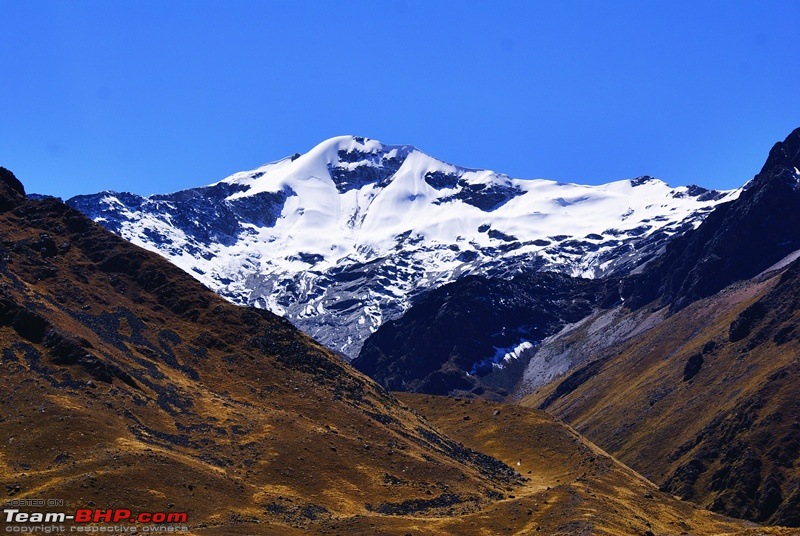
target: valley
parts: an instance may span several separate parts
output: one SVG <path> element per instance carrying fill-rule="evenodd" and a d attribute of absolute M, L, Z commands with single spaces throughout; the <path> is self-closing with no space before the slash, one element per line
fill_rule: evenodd
<path fill-rule="evenodd" d="M 800 2 L 478 2 L 398 0 L 383 2 L 0 0 L 2 89 L 0 143 L 0 533 L 13 536 L 75 533 L 228 536 L 800 536 L 800 114 L 790 89 L 799 85 L 797 27 Z"/>
<path fill-rule="evenodd" d="M 664 534 L 797 534 L 800 507 L 797 366 L 800 317 L 800 240 L 792 223 L 800 210 L 800 129 L 775 146 L 761 172 L 738 193 L 706 196 L 707 207 L 676 227 L 598 254 L 613 261 L 588 278 L 575 277 L 571 263 L 517 269 L 513 254 L 494 267 L 485 259 L 441 286 L 425 287 L 369 336 L 353 364 L 268 310 L 232 304 L 161 256 L 122 239 L 55 198 L 28 195 L 11 171 L 0 169 L 0 335 L 3 366 L 0 469 L 10 499 L 60 498 L 76 506 L 123 507 L 138 511 L 184 510 L 195 534 Z M 237 193 L 256 187 L 250 174 L 208 188 L 228 196 L 221 206 L 231 210 Z M 389 179 L 361 172 L 334 174 L 345 194 Z M 214 207 L 203 188 L 177 197 Z M 381 147 L 371 154 L 384 165 L 403 151 Z M 154 206 L 177 206 L 177 198 L 136 201 Z M 358 292 L 365 273 L 341 278 Z M 199 251 L 181 250 L 196 260 L 217 261 Z M 303 264 L 329 262 L 308 257 Z"/>

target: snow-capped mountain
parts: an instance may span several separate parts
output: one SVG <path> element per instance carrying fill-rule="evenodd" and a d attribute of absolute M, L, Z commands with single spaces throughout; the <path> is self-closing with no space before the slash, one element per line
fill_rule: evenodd
<path fill-rule="evenodd" d="M 673 188 L 650 176 L 593 186 L 512 178 L 492 171 L 468 169 L 442 162 L 408 145 L 392 146 L 362 137 L 344 136 L 327 140 L 309 151 L 231 176 L 209 186 L 147 197 L 126 193 L 105 192 L 70 199 L 67 203 L 132 242 L 161 254 L 233 302 L 267 308 L 286 317 L 318 340 L 350 357 L 356 356 L 363 341 L 385 321 L 398 317 L 422 293 L 468 274 L 505 275 L 528 271 L 547 270 L 588 277 L 635 271 L 659 253 L 668 238 L 697 226 L 714 205 L 737 198 L 739 191 L 715 192 L 695 186 Z"/>

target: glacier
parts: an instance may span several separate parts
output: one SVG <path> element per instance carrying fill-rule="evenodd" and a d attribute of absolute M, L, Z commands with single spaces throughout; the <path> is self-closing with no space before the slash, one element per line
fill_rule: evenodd
<path fill-rule="evenodd" d="M 340 136 L 326 140 L 304 154 L 298 154 L 225 178 L 211 185 L 171 193 L 146 196 L 110 191 L 74 197 L 66 202 L 125 239 L 164 256 L 233 303 L 265 308 L 284 316 L 307 333 L 348 359 L 357 355 L 363 341 L 383 323 L 398 317 L 425 292 L 469 274 L 505 276 L 526 271 L 553 271 L 589 278 L 637 271 L 662 251 L 669 238 L 697 226 L 715 205 L 735 199 L 741 190 L 717 191 L 694 186 L 671 187 L 660 180 L 646 176 L 599 185 L 581 185 L 542 179 L 518 179 L 488 170 L 470 169 L 443 162 L 409 145 L 385 145 L 376 140 L 357 136 Z"/>

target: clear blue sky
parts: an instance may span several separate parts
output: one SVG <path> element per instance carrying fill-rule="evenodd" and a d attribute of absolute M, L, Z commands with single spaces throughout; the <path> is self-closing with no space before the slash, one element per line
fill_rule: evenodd
<path fill-rule="evenodd" d="M 710 187 L 737 187 L 756 174 L 772 145 L 800 125 L 800 1 L 459 2 L 398 0 L 354 2 L 252 1 L 72 1 L 0 0 L 0 164 L 14 171 L 30 191 L 66 197 L 108 189 L 148 194 L 201 185 L 311 147 L 324 139 L 341 134 L 358 134 L 390 143 L 409 143 L 440 159 L 463 166 L 493 169 L 517 177 L 596 183 L 651 173 L 673 185 L 695 183 Z"/>

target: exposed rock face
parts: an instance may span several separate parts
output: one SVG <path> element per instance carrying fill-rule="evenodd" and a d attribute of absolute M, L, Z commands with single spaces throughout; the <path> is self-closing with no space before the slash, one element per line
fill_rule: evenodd
<path fill-rule="evenodd" d="M 622 292 L 628 306 L 636 308 L 657 299 L 663 304 L 669 304 L 674 312 L 699 298 L 710 296 L 733 282 L 752 277 L 800 248 L 800 129 L 796 129 L 786 139 L 773 147 L 761 171 L 746 187 L 737 200 L 723 204 L 716 208 L 698 228 L 672 240 L 663 255 L 652 263 L 642 274 L 626 280 Z"/>
<path fill-rule="evenodd" d="M 503 396 L 518 381 L 521 368 L 525 366 L 541 340 L 555 333 L 566 324 L 575 322 L 587 316 L 601 305 L 607 305 L 615 301 L 615 282 L 581 279 L 554 273 L 522 274 L 507 280 L 468 277 L 432 291 L 398 320 L 388 322 L 366 341 L 358 358 L 352 362 L 355 367 L 374 378 L 388 389 L 437 394 L 445 394 L 455 391 L 471 391 L 488 396 Z"/>

